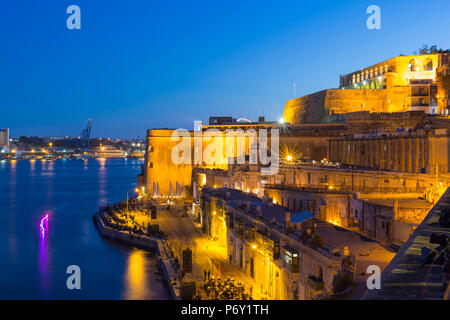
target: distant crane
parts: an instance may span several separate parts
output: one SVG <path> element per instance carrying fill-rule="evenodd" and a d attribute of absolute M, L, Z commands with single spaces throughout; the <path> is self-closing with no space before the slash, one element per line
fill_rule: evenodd
<path fill-rule="evenodd" d="M 88 119 L 88 123 L 86 128 L 82 131 L 81 138 L 81 156 L 86 158 L 89 157 L 89 143 L 91 130 L 92 124 L 92 119 Z"/>

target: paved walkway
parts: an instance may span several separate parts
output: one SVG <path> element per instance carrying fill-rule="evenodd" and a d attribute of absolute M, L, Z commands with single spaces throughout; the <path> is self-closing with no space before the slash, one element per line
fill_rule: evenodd
<path fill-rule="evenodd" d="M 204 270 L 209 271 L 211 276 L 225 278 L 232 278 L 237 282 L 239 281 L 245 284 L 245 288 L 248 293 L 253 283 L 252 279 L 236 266 L 229 262 L 225 247 L 219 247 L 217 241 L 210 240 L 206 235 L 201 233 L 190 217 L 185 214 L 182 205 L 178 206 L 172 205 L 169 211 L 160 207 L 158 210 L 158 217 L 157 221 L 161 230 L 165 233 L 174 253 L 182 264 L 182 251 L 189 246 L 193 251 L 193 273 L 185 276 L 185 279 L 193 279 L 199 286 L 204 280 Z M 135 219 L 142 222 L 146 221 L 147 217 L 137 214 Z M 263 298 L 253 295 L 253 299 Z"/>

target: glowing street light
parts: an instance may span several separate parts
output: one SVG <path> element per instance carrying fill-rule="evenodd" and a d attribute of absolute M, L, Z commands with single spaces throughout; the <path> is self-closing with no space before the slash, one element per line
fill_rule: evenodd
<path fill-rule="evenodd" d="M 290 162 L 291 160 L 292 162 L 293 158 L 291 155 L 287 155 L 286 158 L 286 160 Z"/>
<path fill-rule="evenodd" d="M 281 124 L 285 124 L 285 120 L 282 116 L 279 120 L 280 125 Z"/>

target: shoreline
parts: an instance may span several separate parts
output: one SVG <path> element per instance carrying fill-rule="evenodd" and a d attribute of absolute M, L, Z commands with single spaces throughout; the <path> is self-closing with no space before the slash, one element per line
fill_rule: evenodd
<path fill-rule="evenodd" d="M 103 237 L 127 244 L 134 247 L 156 253 L 158 256 L 157 265 L 163 281 L 169 292 L 169 296 L 174 300 L 181 300 L 181 284 L 180 277 L 174 264 L 170 257 L 168 248 L 163 239 L 158 237 L 152 237 L 145 235 L 131 235 L 125 232 L 113 229 L 105 225 L 101 215 L 98 211 L 93 217 L 93 222 L 99 233 Z"/>

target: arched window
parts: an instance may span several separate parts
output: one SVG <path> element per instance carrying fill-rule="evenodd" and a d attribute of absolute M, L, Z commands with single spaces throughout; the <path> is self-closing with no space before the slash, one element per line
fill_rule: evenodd
<path fill-rule="evenodd" d="M 379 72 L 378 67 L 376 67 L 374 73 L 375 73 L 375 77 L 379 75 Z"/>
<path fill-rule="evenodd" d="M 417 64 L 415 59 L 412 59 L 409 63 L 409 70 L 410 72 L 414 72 L 417 71 Z"/>
<path fill-rule="evenodd" d="M 433 69 L 433 61 L 430 59 L 426 59 L 428 60 L 425 60 L 424 66 L 424 70 L 427 71 L 432 71 Z"/>
<path fill-rule="evenodd" d="M 357 77 L 357 83 L 359 83 L 361 79 L 360 76 L 360 74 L 358 74 Z"/>
<path fill-rule="evenodd" d="M 380 75 L 383 75 L 384 73 L 384 68 L 382 65 L 380 68 Z"/>
<path fill-rule="evenodd" d="M 356 77 L 353 73 L 352 82 L 352 84 L 355 84 L 356 82 Z"/>

